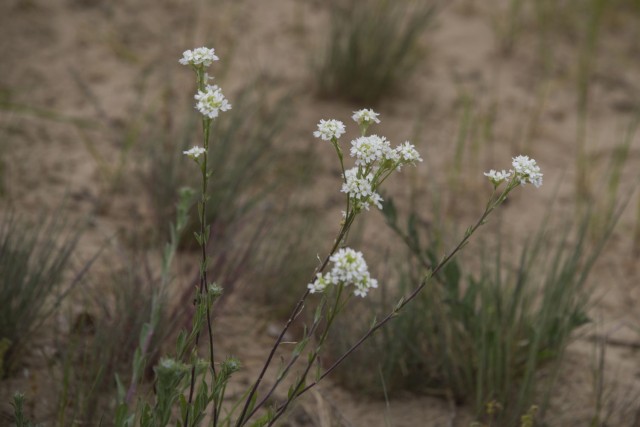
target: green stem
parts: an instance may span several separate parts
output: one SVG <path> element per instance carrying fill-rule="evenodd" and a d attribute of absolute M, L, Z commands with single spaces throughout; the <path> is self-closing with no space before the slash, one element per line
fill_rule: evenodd
<path fill-rule="evenodd" d="M 211 306 L 208 294 L 207 285 L 207 259 L 206 250 L 209 237 L 208 228 L 206 225 L 207 217 L 206 213 L 208 184 L 208 152 L 210 135 L 211 119 L 205 117 L 202 119 L 204 146 L 203 161 L 200 163 L 202 183 L 201 191 L 202 191 L 199 209 L 201 259 L 199 292 L 200 298 L 197 299 L 198 303 L 206 305 L 206 310 L 207 326 L 209 342 L 209 357 L 211 370 L 214 382 L 218 379 L 215 367 L 215 361 L 213 345 L 213 334 L 211 318 Z M 189 415 L 189 409 L 192 403 L 195 386 L 196 361 L 194 360 L 192 365 L 190 387 L 188 400 L 189 406 L 186 412 L 185 417 L 184 425 L 188 427 Z M 217 397 L 214 395 L 213 410 L 214 411 L 213 418 L 215 427 L 218 417 L 217 410 L 218 406 Z M 197 353 L 200 335 L 200 329 L 196 333 L 194 348 Z M 200 87 L 204 84 L 202 76 L 198 72 L 198 86 Z"/>

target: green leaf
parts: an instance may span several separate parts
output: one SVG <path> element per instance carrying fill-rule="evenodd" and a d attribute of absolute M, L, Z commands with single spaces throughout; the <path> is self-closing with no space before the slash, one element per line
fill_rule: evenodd
<path fill-rule="evenodd" d="M 187 333 L 184 329 L 180 331 L 180 332 L 177 339 L 177 343 L 176 347 L 177 353 L 178 356 L 182 355 L 184 351 L 186 346 L 187 337 Z"/>

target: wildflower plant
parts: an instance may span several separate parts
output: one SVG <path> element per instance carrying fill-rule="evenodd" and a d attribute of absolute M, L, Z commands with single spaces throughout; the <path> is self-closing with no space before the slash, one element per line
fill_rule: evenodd
<path fill-rule="evenodd" d="M 381 185 L 394 173 L 406 165 L 415 165 L 423 160 L 415 147 L 409 141 L 393 147 L 388 139 L 368 132 L 371 125 L 379 123 L 379 114 L 371 110 L 357 110 L 352 117 L 360 129 L 360 136 L 350 142 L 349 154 L 354 166 L 346 167 L 342 139 L 347 127 L 339 120 L 321 120 L 313 135 L 323 143 L 329 142 L 335 151 L 341 168 L 342 184 L 335 189 L 345 194 L 343 218 L 330 250 L 321 260 L 305 287 L 301 287 L 301 296 L 271 348 L 257 377 L 238 401 L 223 406 L 227 381 L 241 366 L 237 359 L 229 357 L 220 362 L 215 359 L 211 311 L 213 301 L 221 295 L 223 289 L 208 279 L 207 244 L 211 234 L 206 219 L 208 182 L 216 176 L 208 170 L 207 157 L 211 123 L 219 114 L 232 108 L 218 87 L 209 85 L 210 78 L 204 70 L 218 59 L 213 49 L 200 48 L 185 52 L 179 63 L 191 66 L 195 72 L 197 85 L 196 108 L 202 115 L 203 143 L 184 152 L 200 167 L 202 181 L 201 198 L 198 204 L 200 228 L 195 237 L 201 249 L 200 279 L 195 298 L 195 314 L 191 331 L 184 331 L 179 334 L 175 358 L 164 358 L 156 368 L 156 402 L 154 407 L 146 404 L 131 414 L 127 402 L 117 407 L 116 426 L 128 426 L 138 422 L 143 426 L 175 424 L 184 427 L 200 425 L 206 414 L 211 414 L 209 423 L 213 426 L 272 426 L 283 416 L 294 401 L 320 382 L 379 329 L 393 319 L 464 246 L 475 231 L 486 222 L 488 215 L 505 200 L 510 191 L 525 183 L 541 184 L 541 173 L 534 160 L 523 157 L 514 158 L 514 171 L 509 173 L 507 185 L 498 190 L 507 177 L 494 181 L 494 190 L 480 219 L 468 229 L 460 243 L 429 271 L 408 295 L 398 301 L 393 310 L 379 320 L 374 320 L 369 329 L 326 369 L 321 363 L 322 350 L 336 319 L 349 303 L 352 296 L 365 297 L 378 286 L 378 281 L 371 276 L 363 254 L 347 246 L 347 235 L 356 218 L 373 206 L 382 209 Z M 270 386 L 266 391 L 259 391 L 268 370 L 274 371 L 273 360 L 292 324 L 308 306 L 315 306 L 312 318 L 288 356 L 279 356 L 280 365 Z M 206 327 L 207 333 L 208 360 L 204 361 L 197 356 L 201 333 Z M 275 392 L 288 385 L 287 397 L 279 400 Z M 180 418 L 173 419 L 175 406 L 179 406 Z"/>

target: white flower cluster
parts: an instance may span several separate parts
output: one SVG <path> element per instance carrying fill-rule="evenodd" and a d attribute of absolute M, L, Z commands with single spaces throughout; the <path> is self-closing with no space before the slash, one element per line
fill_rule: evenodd
<path fill-rule="evenodd" d="M 415 147 L 407 141 L 393 149 L 390 143 L 385 137 L 374 135 L 364 136 L 368 124 L 380 123 L 379 114 L 370 109 L 364 109 L 354 112 L 352 119 L 360 125 L 363 135 L 351 141 L 350 155 L 355 159 L 355 167 L 344 172 L 344 181 L 341 192 L 347 193 L 354 209 L 357 213 L 363 209 L 369 210 L 371 204 L 381 209 L 383 199 L 376 191 L 379 184 L 394 170 L 400 170 L 404 164 L 413 164 L 423 161 Z M 338 138 L 345 133 L 345 127 L 343 123 L 337 120 L 321 120 L 318 125 L 318 130 L 314 132 L 314 136 L 321 139 L 337 142 Z M 346 217 L 346 213 L 342 216 Z"/>
<path fill-rule="evenodd" d="M 497 171 L 492 169 L 488 172 L 486 172 L 483 174 L 489 178 L 489 179 L 496 187 L 502 183 L 510 180 L 512 176 L 513 172 L 512 170 L 508 171 L 503 170 L 501 171 Z"/>
<path fill-rule="evenodd" d="M 380 120 L 378 119 L 379 113 L 374 112 L 372 109 L 360 109 L 362 110 L 355 111 L 351 118 L 360 125 L 368 125 L 372 123 L 370 122 L 380 123 Z"/>
<path fill-rule="evenodd" d="M 498 171 L 492 169 L 488 172 L 483 173 L 488 177 L 495 187 L 499 186 L 501 183 L 509 181 L 514 177 L 516 178 L 519 184 L 524 185 L 528 183 L 532 184 L 537 188 L 541 187 L 543 180 L 543 175 L 535 160 L 528 157 L 520 155 L 512 159 L 512 165 L 514 169 L 507 171 L 504 170 Z"/>
<path fill-rule="evenodd" d="M 196 108 L 200 113 L 212 119 L 217 117 L 220 111 L 227 111 L 232 107 L 222 93 L 221 89 L 216 85 L 206 85 L 204 92 L 199 90 L 197 94 L 193 97 L 197 100 Z"/>
<path fill-rule="evenodd" d="M 377 161 L 382 162 L 388 159 L 392 160 L 396 160 L 398 157 L 397 153 L 391 148 L 390 143 L 385 137 L 380 137 L 376 135 L 372 135 L 370 136 L 363 136 L 351 141 L 351 146 L 350 155 L 356 159 L 355 164 L 365 166 L 373 163 Z"/>
<path fill-rule="evenodd" d="M 415 146 L 407 141 L 406 141 L 395 149 L 397 151 L 401 160 L 400 164 L 409 164 L 407 163 L 415 164 L 416 161 L 422 162 L 423 160 L 418 152 L 415 148 Z"/>
<path fill-rule="evenodd" d="M 333 139 L 339 139 L 345 132 L 345 125 L 341 121 L 335 120 L 321 120 L 317 126 L 318 130 L 313 133 L 314 136 L 323 140 L 330 141 Z"/>
<path fill-rule="evenodd" d="M 365 176 L 359 176 L 360 171 L 358 167 L 354 167 L 345 171 L 345 181 L 342 186 L 341 192 L 348 194 L 351 202 L 354 204 L 354 208 L 358 211 L 364 209 L 369 210 L 371 203 L 380 209 L 382 209 L 382 198 L 373 188 L 373 182 L 374 176 L 371 172 Z"/>
<path fill-rule="evenodd" d="M 521 156 L 514 157 L 512 164 L 514 168 L 515 174 L 521 184 L 532 183 L 537 189 L 542 185 L 543 177 L 539 167 L 534 159 L 531 159 L 527 156 Z"/>
<path fill-rule="evenodd" d="M 212 48 L 201 47 L 193 50 L 188 50 L 183 52 L 183 56 L 179 61 L 180 64 L 192 66 L 197 74 L 200 88 L 204 85 L 204 90 L 199 89 L 195 96 L 196 102 L 196 109 L 202 114 L 210 119 L 216 118 L 220 111 L 226 111 L 231 109 L 231 105 L 224 96 L 220 88 L 216 85 L 211 85 L 207 83 L 214 78 L 204 71 L 204 68 L 208 67 L 215 61 L 219 60 Z"/>
<path fill-rule="evenodd" d="M 318 273 L 316 279 L 313 283 L 308 284 L 308 288 L 311 293 L 320 293 L 324 291 L 328 285 L 337 285 L 341 284 L 345 286 L 351 285 L 355 286 L 354 295 L 361 297 L 365 297 L 371 288 L 378 288 L 378 282 L 370 276 L 367 265 L 361 252 L 348 248 L 342 248 L 330 257 L 333 267 L 329 273 L 324 274 Z"/>
<path fill-rule="evenodd" d="M 213 62 L 220 59 L 215 55 L 215 50 L 211 48 L 202 47 L 192 50 L 188 50 L 183 52 L 183 56 L 178 62 L 183 65 L 188 65 L 197 66 L 201 65 L 205 67 L 209 67 Z"/>
<path fill-rule="evenodd" d="M 183 154 L 184 154 L 191 158 L 195 160 L 201 155 L 205 153 L 206 151 L 205 149 L 199 146 L 195 146 L 190 149 L 183 152 Z"/>

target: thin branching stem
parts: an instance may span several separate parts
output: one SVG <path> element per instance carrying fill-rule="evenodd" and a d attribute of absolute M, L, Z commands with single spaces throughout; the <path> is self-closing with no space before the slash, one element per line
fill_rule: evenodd
<path fill-rule="evenodd" d="M 291 368 L 299 358 L 303 351 L 299 351 L 292 355 L 289 361 L 278 376 L 271 388 L 264 396 L 254 407 L 251 412 L 246 416 L 247 420 L 251 418 L 267 401 L 286 377 Z M 303 338 L 303 340 L 308 340 L 314 334 L 322 319 L 320 317 L 316 319 L 307 333 Z M 320 310 L 322 310 L 326 303 L 326 299 L 323 299 Z"/>
<path fill-rule="evenodd" d="M 318 357 L 319 352 L 327 337 L 331 326 L 337 314 L 344 305 L 340 306 L 340 301 L 343 289 L 343 285 L 339 285 L 335 303 L 327 318 L 327 325 L 321 336 L 318 344 L 314 352 L 308 361 L 303 373 L 293 389 L 294 391 L 284 404 L 278 409 L 273 419 L 272 418 L 267 426 L 272 426 L 275 421 L 284 413 L 291 402 L 299 395 L 297 391 L 303 386 L 306 381 L 306 378 L 311 368 Z"/>
<path fill-rule="evenodd" d="M 392 319 L 397 316 L 400 311 L 419 294 L 429 282 L 431 278 L 439 272 L 468 242 L 470 238 L 478 228 L 485 224 L 488 215 L 506 199 L 508 193 L 519 184 L 514 178 L 498 197 L 494 199 L 495 193 L 495 189 L 486 206 L 485 210 L 477 222 L 465 232 L 463 239 L 437 264 L 433 270 L 426 273 L 420 284 L 406 297 L 400 300 L 393 310 L 386 315 L 383 319 L 373 324 L 366 333 L 314 381 L 298 392 L 297 390 L 291 398 L 279 406 L 269 425 L 272 425 L 284 412 L 292 400 L 297 398 L 316 385 L 323 379 L 332 372 L 348 357 L 379 329 L 386 324 Z"/>
<path fill-rule="evenodd" d="M 304 307 L 305 302 L 310 293 L 310 289 L 307 289 L 295 306 L 290 316 L 271 349 L 262 369 L 247 398 L 242 411 L 236 423 L 236 427 L 242 426 L 250 418 L 246 416 L 252 400 L 274 356 L 277 349 L 281 343 L 285 335 L 292 323 L 299 315 Z M 310 282 L 313 282 L 317 274 L 323 272 L 329 262 L 330 258 L 338 248 L 346 235 L 355 218 L 356 214 L 352 213 L 347 216 L 335 241 L 333 246 L 319 267 L 315 270 Z"/>

